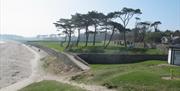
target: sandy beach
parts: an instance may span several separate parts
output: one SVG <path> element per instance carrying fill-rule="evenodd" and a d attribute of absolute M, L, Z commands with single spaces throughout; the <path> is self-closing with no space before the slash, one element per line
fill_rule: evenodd
<path fill-rule="evenodd" d="M 24 44 L 23 44 L 16 42 L 10 41 L 6 42 L 0 41 L 0 89 L 4 87 L 6 87 L 13 84 L 23 80 L 27 78 L 31 75 L 32 71 L 32 69 L 31 60 L 35 58 L 34 52 L 33 54 Z"/>
<path fill-rule="evenodd" d="M 0 44 L 6 43 L 5 42 L 0 40 Z"/>

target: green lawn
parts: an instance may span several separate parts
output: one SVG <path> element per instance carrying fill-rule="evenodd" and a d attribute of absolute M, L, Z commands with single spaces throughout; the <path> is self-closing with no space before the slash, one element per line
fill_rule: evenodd
<path fill-rule="evenodd" d="M 42 81 L 40 82 L 34 83 L 18 91 L 87 91 L 80 88 L 68 85 L 69 84 L 64 84 L 54 81 L 48 80 L 44 80 L 46 81 Z"/>
<path fill-rule="evenodd" d="M 96 43 L 96 46 L 92 46 L 92 43 L 89 43 L 89 46 L 85 47 L 84 48 L 84 43 L 81 42 L 78 47 L 74 46 L 73 46 L 70 48 L 65 51 L 67 51 L 77 53 L 117 53 L 121 54 L 119 53 L 124 54 L 159 54 L 161 55 L 166 54 L 166 53 L 158 49 L 154 49 L 140 48 L 134 48 L 132 49 L 126 48 L 122 46 L 113 45 L 111 42 L 110 46 L 105 49 L 104 48 L 102 45 L 104 44 L 101 42 Z M 65 43 L 63 47 L 60 43 L 61 42 L 53 41 L 35 41 L 37 42 L 32 42 L 30 43 L 34 43 L 44 46 L 54 49 L 58 51 L 64 51 L 66 43 Z"/>
<path fill-rule="evenodd" d="M 64 49 L 64 47 L 62 46 L 60 46 L 60 42 L 54 41 L 34 41 L 29 43 L 32 43 L 37 44 L 47 47 L 54 49 L 58 51 L 63 51 Z"/>
<path fill-rule="evenodd" d="M 152 61 L 147 61 L 138 63 L 126 64 L 104 65 L 104 64 L 91 65 L 91 69 L 89 73 L 85 73 L 77 76 L 72 77 L 72 80 L 79 82 L 90 84 L 97 84 L 105 86 L 109 88 L 114 88 L 120 91 L 180 91 L 180 66 L 170 66 L 165 63 L 167 62 L 155 60 L 150 60 Z M 161 78 L 164 77 L 169 77 L 171 73 L 170 70 L 174 70 L 173 74 L 176 79 L 172 80 L 165 80 Z"/>

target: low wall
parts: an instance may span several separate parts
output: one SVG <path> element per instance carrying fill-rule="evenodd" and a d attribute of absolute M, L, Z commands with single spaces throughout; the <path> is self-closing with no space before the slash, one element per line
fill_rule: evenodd
<path fill-rule="evenodd" d="M 140 62 L 148 60 L 160 60 L 165 61 L 169 58 L 168 57 L 167 55 L 130 55 L 114 54 L 102 54 L 96 53 L 94 54 L 77 54 L 77 55 L 88 63 L 91 64 L 120 64 L 129 63 Z"/>

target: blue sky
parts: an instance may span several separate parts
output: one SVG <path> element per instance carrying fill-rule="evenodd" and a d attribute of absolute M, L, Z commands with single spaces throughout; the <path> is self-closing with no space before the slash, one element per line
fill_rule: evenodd
<path fill-rule="evenodd" d="M 26 36 L 35 36 L 38 34 L 46 34 L 57 33 L 56 29 L 52 23 L 59 19 L 60 18 L 69 18 L 71 14 L 73 14 L 77 12 L 82 13 L 87 13 L 87 12 L 92 10 L 96 10 L 100 12 L 107 13 L 112 11 L 116 11 L 120 10 L 124 7 L 134 8 L 134 9 L 138 8 L 141 9 L 143 14 L 139 16 L 142 20 L 143 21 L 160 21 L 163 23 L 158 27 L 162 30 L 170 29 L 171 30 L 175 30 L 180 29 L 180 0 L 0 0 L 0 11 L 1 9 L 0 18 L 0 26 L 0 33 L 7 34 L 16 34 Z M 128 27 L 130 28 L 134 27 L 134 17 L 130 23 L 129 23 Z"/>

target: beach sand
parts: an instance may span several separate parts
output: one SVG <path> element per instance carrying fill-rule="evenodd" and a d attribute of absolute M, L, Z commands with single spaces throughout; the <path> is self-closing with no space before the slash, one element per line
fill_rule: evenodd
<path fill-rule="evenodd" d="M 28 49 L 25 45 L 17 42 L 9 41 L 5 41 L 7 42 L 0 41 L 0 89 L 4 87 L 6 87 L 17 82 L 29 77 L 30 76 L 32 71 L 31 66 L 31 59 L 34 59 L 34 54 L 29 50 Z"/>
<path fill-rule="evenodd" d="M 5 42 L 0 40 L 0 44 L 6 43 Z"/>

